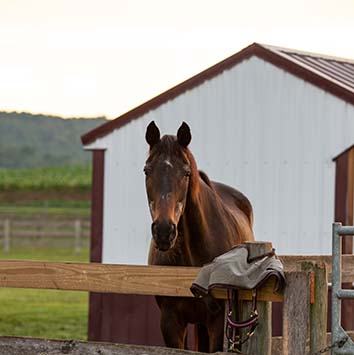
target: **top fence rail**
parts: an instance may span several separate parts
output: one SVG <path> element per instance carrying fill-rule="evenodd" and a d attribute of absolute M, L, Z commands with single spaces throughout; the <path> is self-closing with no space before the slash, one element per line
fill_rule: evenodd
<path fill-rule="evenodd" d="M 20 240 L 36 238 L 36 243 L 43 243 L 44 239 L 53 238 L 59 239 L 64 238 L 71 238 L 73 242 L 71 243 L 74 247 L 75 253 L 77 254 L 81 253 L 82 239 L 88 239 L 90 235 L 90 221 L 80 219 L 66 220 L 62 220 L 58 221 L 54 220 L 19 220 L 7 218 L 7 219 L 0 220 L 0 238 L 2 239 L 3 251 L 8 253 L 12 244 L 18 244 Z"/>
<path fill-rule="evenodd" d="M 354 226 L 344 226 L 338 225 L 337 229 L 337 233 L 342 236 L 350 236 L 354 235 Z"/>

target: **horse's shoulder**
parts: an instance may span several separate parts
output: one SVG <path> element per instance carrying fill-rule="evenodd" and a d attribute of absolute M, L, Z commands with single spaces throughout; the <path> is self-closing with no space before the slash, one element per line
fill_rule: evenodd
<path fill-rule="evenodd" d="M 246 196 L 243 193 L 236 189 L 230 186 L 220 182 L 212 181 L 211 182 L 216 190 L 218 191 L 216 192 L 226 193 L 231 195 L 238 199 L 242 200 L 243 199 L 248 200 Z"/>
<path fill-rule="evenodd" d="M 238 207 L 247 217 L 251 224 L 253 224 L 253 209 L 251 204 L 249 200 L 243 193 L 236 189 L 228 185 L 218 182 L 211 181 L 212 184 L 215 190 L 224 202 L 229 205 L 232 203 Z"/>

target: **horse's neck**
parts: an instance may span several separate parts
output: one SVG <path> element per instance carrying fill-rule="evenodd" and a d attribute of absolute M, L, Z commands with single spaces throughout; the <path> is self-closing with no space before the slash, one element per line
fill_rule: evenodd
<path fill-rule="evenodd" d="M 182 217 L 184 247 L 191 265 L 199 266 L 211 261 L 214 257 L 227 251 L 236 244 L 234 235 L 237 229 L 237 222 L 224 205 L 219 197 L 214 190 L 201 181 L 198 197 L 193 199 L 189 198 L 186 205 L 185 211 Z"/>

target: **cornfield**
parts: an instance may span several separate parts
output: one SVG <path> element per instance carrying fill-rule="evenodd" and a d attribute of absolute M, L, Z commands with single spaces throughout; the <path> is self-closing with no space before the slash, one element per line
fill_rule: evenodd
<path fill-rule="evenodd" d="M 91 188 L 91 167 L 87 166 L 68 166 L 66 167 L 53 167 L 30 169 L 0 169 L 0 191 L 29 190 L 75 190 L 86 191 Z"/>

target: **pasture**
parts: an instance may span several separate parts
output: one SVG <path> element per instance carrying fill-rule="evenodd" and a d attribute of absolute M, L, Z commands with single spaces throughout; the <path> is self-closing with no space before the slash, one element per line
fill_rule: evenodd
<path fill-rule="evenodd" d="M 55 217 L 66 216 L 89 217 L 90 210 L 89 209 L 89 203 L 85 201 L 49 201 L 45 202 L 41 201 L 39 202 L 27 203 L 23 204 L 23 203 L 17 205 L 11 204 L 6 203 L 0 204 L 0 216 L 9 215 L 17 217 L 23 217 L 27 218 L 33 216 L 39 216 L 43 215 Z"/>
<path fill-rule="evenodd" d="M 20 289 L 10 288 L 0 288 L 0 335 L 23 336 L 29 336 L 60 339 L 78 339 L 85 340 L 87 336 L 88 296 L 88 292 L 64 292 L 52 290 Z M 72 248 L 59 248 L 47 247 L 35 248 L 27 247 L 25 248 L 13 247 L 9 254 L 0 253 L 0 259 L 33 260 L 65 261 L 78 262 L 87 262 L 89 253 L 88 248 L 84 248 L 79 256 L 75 254 Z"/>
<path fill-rule="evenodd" d="M 52 220 L 65 220 L 69 218 L 77 218 L 85 220 L 89 219 L 90 209 L 89 195 L 91 184 L 91 168 L 88 166 L 56 167 L 29 169 L 0 169 L 0 219 L 10 218 L 15 221 L 31 220 L 38 219 L 42 221 Z M 31 336 L 48 338 L 67 339 L 75 338 L 83 340 L 87 338 L 88 292 L 63 292 L 52 290 L 18 289 L 11 288 L 0 288 L 0 335 Z M 19 238 L 11 240 L 11 250 L 6 254 L 0 247 L 0 259 L 87 262 L 89 258 L 89 250 L 87 245 L 82 247 L 79 254 L 75 253 L 73 245 L 73 238 L 50 238 L 44 235 L 41 240 L 34 238 Z"/>

